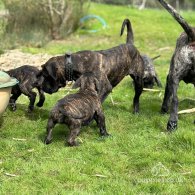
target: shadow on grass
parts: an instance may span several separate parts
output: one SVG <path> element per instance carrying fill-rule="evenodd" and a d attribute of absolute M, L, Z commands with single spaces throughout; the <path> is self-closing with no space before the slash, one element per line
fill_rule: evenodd
<path fill-rule="evenodd" d="M 67 125 L 63 124 L 56 124 L 56 125 L 53 129 L 52 134 L 52 138 L 53 136 L 51 144 L 54 143 L 61 143 L 66 145 L 67 144 L 66 141 L 68 137 L 69 133 L 69 129 Z M 45 129 L 45 133 L 44 131 L 39 134 L 38 139 L 42 141 L 44 145 L 44 141 L 46 136 L 46 127 Z"/>
<path fill-rule="evenodd" d="M 179 106 L 181 110 L 181 108 L 184 109 L 189 109 L 187 108 L 195 107 L 195 99 L 186 98 L 184 99 L 183 99 L 179 101 Z"/>
<path fill-rule="evenodd" d="M 68 147 L 67 141 L 70 131 L 67 125 L 65 124 L 55 124 L 57 125 L 53 128 L 52 135 L 52 140 L 51 144 L 53 143 L 58 144 L 58 143 L 62 144 L 66 147 Z M 80 146 L 81 144 L 82 146 L 82 142 L 80 138 L 79 138 L 81 134 L 82 136 L 80 137 L 86 137 L 84 138 L 91 137 L 91 136 L 96 138 L 94 139 L 99 142 L 103 142 L 105 138 L 101 137 L 99 133 L 99 130 L 95 121 L 92 121 L 88 124 L 90 125 L 82 126 L 81 125 L 81 129 L 80 133 L 76 139 Z M 38 137 L 39 140 L 44 143 L 44 139 L 45 139 L 47 132 L 46 134 L 46 129 L 45 127 L 45 132 L 41 132 Z"/>
<path fill-rule="evenodd" d="M 21 103 L 17 104 L 17 109 L 16 111 L 12 111 L 9 106 L 10 113 L 11 112 L 15 114 L 21 113 L 25 115 L 25 117 L 29 119 L 29 120 L 36 121 L 42 119 L 40 120 L 44 120 L 48 119 L 50 110 L 44 109 L 44 106 L 40 108 L 36 106 L 35 106 L 34 110 L 30 113 L 28 113 L 28 106 L 25 104 L 19 104 Z"/>

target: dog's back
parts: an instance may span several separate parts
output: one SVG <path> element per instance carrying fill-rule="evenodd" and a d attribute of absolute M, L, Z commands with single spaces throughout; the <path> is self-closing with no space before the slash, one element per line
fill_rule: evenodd
<path fill-rule="evenodd" d="M 19 85 L 24 82 L 34 82 L 36 79 L 36 75 L 37 75 L 39 71 L 38 68 L 37 68 L 33 66 L 27 65 L 23 65 L 23 66 L 13 69 L 6 71 L 11 77 L 15 77 L 19 82 Z"/>
<path fill-rule="evenodd" d="M 59 100 L 55 107 L 53 108 L 52 113 L 55 114 L 58 112 L 61 113 L 67 118 L 81 119 L 84 123 L 88 122 L 93 118 L 94 114 L 101 106 L 100 100 L 99 99 L 97 90 L 99 90 L 97 85 L 98 85 L 97 80 L 98 79 L 94 78 L 94 74 L 86 74 L 86 73 L 80 77 L 75 83 L 73 87 L 74 88 L 80 87 L 80 89 L 77 93 L 68 95 L 63 98 L 63 99 Z"/>

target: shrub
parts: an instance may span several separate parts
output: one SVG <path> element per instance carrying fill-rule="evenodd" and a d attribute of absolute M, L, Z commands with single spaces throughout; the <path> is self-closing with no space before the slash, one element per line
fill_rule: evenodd
<path fill-rule="evenodd" d="M 48 37 L 54 39 L 58 39 L 62 38 L 71 33 L 78 27 L 80 18 L 85 14 L 89 5 L 89 0 L 41 0 L 3 0 L 5 7 L 9 12 L 9 17 L 8 21 L 7 32 L 16 33 L 19 35 L 26 34 L 30 34 L 30 36 L 37 36 L 42 33 Z"/>

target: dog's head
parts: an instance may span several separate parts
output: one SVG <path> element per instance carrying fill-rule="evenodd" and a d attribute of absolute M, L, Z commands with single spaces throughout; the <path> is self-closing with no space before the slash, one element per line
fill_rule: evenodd
<path fill-rule="evenodd" d="M 82 74 L 79 79 L 77 79 L 73 86 L 73 89 L 78 88 L 80 88 L 81 91 L 86 90 L 86 89 L 92 91 L 96 91 L 98 94 L 100 91 L 100 83 L 94 73 L 90 72 L 85 72 L 87 73 Z"/>
<path fill-rule="evenodd" d="M 58 56 L 50 58 L 46 63 L 41 66 L 42 69 L 40 71 L 37 75 L 37 77 L 42 83 L 42 88 L 44 92 L 51 94 L 56 92 L 60 89 L 58 88 L 65 87 L 66 85 L 66 80 L 68 80 L 66 77 L 65 71 L 66 63 L 69 63 L 69 58 L 66 54 L 62 56 Z"/>
<path fill-rule="evenodd" d="M 154 85 L 157 79 L 158 79 L 156 74 L 154 66 L 153 61 L 159 57 L 161 56 L 157 56 L 153 58 L 151 58 L 146 55 L 142 55 L 142 58 L 144 62 L 144 74 L 143 79 L 144 87 L 147 88 L 153 88 Z"/>

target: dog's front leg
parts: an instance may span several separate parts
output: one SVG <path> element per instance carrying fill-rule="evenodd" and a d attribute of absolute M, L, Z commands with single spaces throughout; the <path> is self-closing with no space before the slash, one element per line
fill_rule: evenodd
<path fill-rule="evenodd" d="M 100 110 L 96 112 L 94 116 L 94 118 L 96 122 L 98 127 L 99 127 L 100 131 L 100 135 L 103 136 L 109 136 L 109 134 L 106 129 L 105 121 L 105 117 L 102 110 Z"/>
<path fill-rule="evenodd" d="M 21 91 L 19 90 L 14 91 L 16 90 L 14 90 L 13 94 L 10 98 L 9 104 L 12 110 L 12 111 L 16 111 L 17 107 L 16 109 L 16 101 L 21 94 Z"/>
<path fill-rule="evenodd" d="M 132 78 L 134 79 L 135 91 L 135 95 L 133 101 L 134 114 L 139 113 L 139 99 L 141 94 L 143 90 L 143 81 L 141 77 L 135 76 L 137 77 Z"/>
<path fill-rule="evenodd" d="M 171 86 L 169 76 L 170 78 L 169 74 L 167 77 L 166 84 L 165 92 L 162 106 L 161 107 L 161 113 L 164 114 L 168 112 L 170 100 L 172 93 L 172 91 L 170 87 Z"/>
<path fill-rule="evenodd" d="M 21 90 L 22 91 L 24 95 L 28 96 L 28 97 L 30 101 L 28 108 L 28 112 L 32 112 L 34 108 L 34 104 L 36 99 L 36 95 L 38 95 L 36 93 L 32 91 L 33 87 L 26 84 L 27 85 L 22 85 L 20 86 Z"/>
<path fill-rule="evenodd" d="M 172 131 L 176 129 L 177 128 L 178 114 L 177 115 L 178 109 L 178 102 L 177 91 L 179 83 L 179 79 L 173 77 L 169 79 L 171 80 L 170 85 L 171 85 L 170 90 L 171 90 L 173 95 L 171 105 L 170 116 L 169 120 L 167 124 L 167 129 L 168 131 Z"/>
<path fill-rule="evenodd" d="M 42 107 L 43 105 L 45 100 L 45 96 L 43 90 L 39 88 L 37 88 L 39 93 L 39 101 L 36 105 L 39 107 Z"/>

